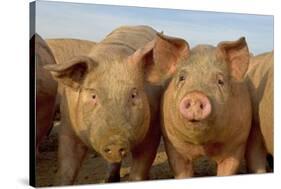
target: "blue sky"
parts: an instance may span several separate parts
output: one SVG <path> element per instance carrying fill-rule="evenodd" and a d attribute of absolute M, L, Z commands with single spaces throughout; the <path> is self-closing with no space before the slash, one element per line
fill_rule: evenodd
<path fill-rule="evenodd" d="M 159 31 L 163 31 L 167 35 L 182 37 L 189 42 L 192 47 L 198 44 L 209 44 L 216 45 L 218 42 L 226 40 L 235 40 L 242 36 L 246 37 L 250 50 L 255 54 L 273 50 L 273 27 L 274 25 L 273 16 L 242 14 L 219 13 L 213 12 L 195 11 L 151 8 L 146 8 L 119 6 L 100 5 L 92 4 L 66 3 L 59 2 L 36 1 L 36 32 L 44 38 L 75 38 L 92 40 L 97 42 L 101 40 L 114 29 L 122 25 L 148 25 Z"/>

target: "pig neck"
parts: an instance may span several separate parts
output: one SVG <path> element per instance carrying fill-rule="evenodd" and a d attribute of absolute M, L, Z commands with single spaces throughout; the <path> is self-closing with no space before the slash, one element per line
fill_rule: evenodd
<path fill-rule="evenodd" d="M 103 40 L 102 40 L 100 44 L 117 45 L 125 46 L 134 50 L 134 51 L 142 47 L 156 36 L 156 31 L 153 29 L 149 27 L 143 26 L 137 26 L 135 27 L 122 27 L 118 28 L 111 33 Z"/>

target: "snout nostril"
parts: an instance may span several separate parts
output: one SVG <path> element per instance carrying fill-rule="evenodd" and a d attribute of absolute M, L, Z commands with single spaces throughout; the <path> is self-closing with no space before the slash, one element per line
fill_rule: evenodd
<path fill-rule="evenodd" d="M 198 91 L 194 91 L 185 95 L 181 100 L 179 104 L 179 111 L 181 115 L 184 118 L 191 122 L 198 122 L 206 119 L 211 114 L 212 108 L 210 100 L 203 92 Z"/>
<path fill-rule="evenodd" d="M 126 154 L 126 150 L 123 148 L 122 147 L 119 151 L 122 156 L 125 156 Z"/>
<path fill-rule="evenodd" d="M 186 108 L 187 110 L 190 106 L 191 105 L 190 102 L 186 103 L 185 109 Z"/>

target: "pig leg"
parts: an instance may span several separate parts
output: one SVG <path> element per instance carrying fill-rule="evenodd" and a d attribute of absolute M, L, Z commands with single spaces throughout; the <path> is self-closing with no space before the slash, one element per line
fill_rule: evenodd
<path fill-rule="evenodd" d="M 120 180 L 120 173 L 121 163 L 111 163 L 109 166 L 109 171 L 110 169 L 108 180 L 107 178 L 107 182 L 119 182 Z"/>
<path fill-rule="evenodd" d="M 175 178 L 178 179 L 186 178 L 194 176 L 193 175 L 193 170 L 191 161 L 188 161 L 182 158 L 182 157 L 176 150 L 168 140 L 166 141 L 165 139 L 165 146 L 168 158 L 169 163 L 171 168 L 172 168 Z"/>
<path fill-rule="evenodd" d="M 266 155 L 267 155 L 265 147 L 263 141 L 262 135 L 260 129 L 257 124 L 253 124 L 251 130 L 248 140 L 246 152 L 246 159 L 248 171 L 252 173 L 266 173 L 266 163 L 267 165 Z"/>
<path fill-rule="evenodd" d="M 63 124 L 61 130 L 59 137 L 59 169 L 58 174 L 59 174 L 57 182 L 60 185 L 68 185 L 73 184 L 77 175 L 82 162 L 87 152 L 87 148 L 77 137 L 71 128 L 70 129 L 68 125 Z"/>
<path fill-rule="evenodd" d="M 132 166 L 130 172 L 129 180 L 136 181 L 144 180 L 148 179 L 148 177 L 149 171 L 155 158 L 160 141 L 160 127 L 157 123 L 149 127 L 154 129 L 147 132 L 150 134 L 146 137 L 145 136 L 144 142 L 143 142 L 136 147 L 132 152 Z"/>
<path fill-rule="evenodd" d="M 244 151 L 245 147 L 243 146 L 244 147 L 239 147 L 234 154 L 230 154 L 229 156 L 222 160 L 221 161 L 217 161 L 217 176 L 227 176 L 236 174 L 239 168 L 240 164 L 241 161 L 244 155 Z"/>
<path fill-rule="evenodd" d="M 49 97 L 48 99 L 47 97 L 43 99 L 42 98 L 40 102 L 36 102 L 38 107 L 36 111 L 37 111 L 36 120 L 36 154 L 37 158 L 41 158 L 40 155 L 39 147 L 42 142 L 47 138 L 51 131 L 53 127 L 54 104 L 55 104 L 54 98 Z"/>

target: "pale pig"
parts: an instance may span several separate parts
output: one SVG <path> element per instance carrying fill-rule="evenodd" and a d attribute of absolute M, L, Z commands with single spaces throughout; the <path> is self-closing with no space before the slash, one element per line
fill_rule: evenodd
<path fill-rule="evenodd" d="M 193 172 L 192 161 L 202 156 L 207 156 L 217 162 L 217 175 L 232 175 L 236 173 L 239 167 L 240 162 L 244 157 L 246 142 L 249 134 L 251 121 L 251 109 L 250 98 L 246 84 L 244 80 L 244 76 L 248 68 L 249 60 L 249 53 L 245 38 L 240 38 L 239 40 L 230 42 L 220 42 L 217 47 L 205 45 L 199 45 L 191 50 L 187 49 L 183 57 L 180 58 L 180 63 L 163 96 L 162 119 L 162 128 L 166 150 L 169 162 L 176 178 L 184 178 L 193 176 Z"/>
<path fill-rule="evenodd" d="M 249 172 L 258 173 L 264 173 L 268 170 L 266 168 L 267 162 L 266 158 L 267 154 L 274 156 L 273 139 L 273 122 L 274 118 L 273 97 L 273 89 L 274 85 L 273 80 L 274 75 L 273 66 L 273 52 L 268 52 L 251 58 L 250 64 L 250 68 L 247 74 L 247 83 L 249 87 L 252 101 L 253 113 L 252 126 L 248 142 L 246 157 Z"/>

